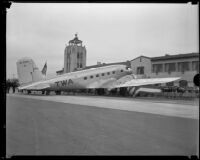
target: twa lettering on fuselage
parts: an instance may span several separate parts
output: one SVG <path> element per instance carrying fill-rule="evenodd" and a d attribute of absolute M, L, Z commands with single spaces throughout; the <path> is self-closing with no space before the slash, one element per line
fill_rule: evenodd
<path fill-rule="evenodd" d="M 68 86 L 73 85 L 74 82 L 70 79 L 68 80 L 59 81 L 55 82 L 56 86 L 60 87 L 64 87 Z"/>

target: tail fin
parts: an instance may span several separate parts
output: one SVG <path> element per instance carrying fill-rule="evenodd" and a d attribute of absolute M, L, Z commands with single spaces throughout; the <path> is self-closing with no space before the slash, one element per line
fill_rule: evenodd
<path fill-rule="evenodd" d="M 40 80 L 44 79 L 41 72 L 35 64 L 33 60 L 29 58 L 23 58 L 19 60 L 18 60 L 16 64 L 17 64 L 17 72 L 19 80 L 20 85 L 28 84 L 34 82 L 40 81 Z"/>

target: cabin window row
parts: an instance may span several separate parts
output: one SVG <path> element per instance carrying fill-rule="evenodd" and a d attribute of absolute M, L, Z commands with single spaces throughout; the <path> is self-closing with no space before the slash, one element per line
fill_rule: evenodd
<path fill-rule="evenodd" d="M 100 75 L 103 76 L 105 76 L 106 73 L 102 73 L 100 74 L 96 74 L 96 77 L 100 77 Z M 95 77 L 92 75 L 90 76 L 89 76 L 91 79 Z M 84 76 L 84 80 L 87 80 L 88 77 L 85 77 Z M 113 71 L 112 71 L 112 74 L 114 74 L 117 72 Z M 111 73 L 109 72 L 107 72 L 107 75 L 110 75 Z M 120 71 L 123 72 L 123 70 Z"/>

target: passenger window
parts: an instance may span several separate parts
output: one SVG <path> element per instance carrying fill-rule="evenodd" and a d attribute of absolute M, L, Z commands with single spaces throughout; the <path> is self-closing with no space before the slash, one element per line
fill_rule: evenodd
<path fill-rule="evenodd" d="M 104 73 L 102 73 L 102 76 L 104 76 Z"/>
<path fill-rule="evenodd" d="M 123 69 L 120 71 L 123 72 Z"/>
<path fill-rule="evenodd" d="M 93 78 L 93 76 L 90 76 L 90 78 Z"/>
<path fill-rule="evenodd" d="M 107 72 L 107 75 L 110 75 L 110 72 Z"/>
<path fill-rule="evenodd" d="M 99 77 L 99 74 L 97 74 L 96 77 Z"/>
<path fill-rule="evenodd" d="M 84 80 L 87 80 L 87 77 L 84 77 Z"/>
<path fill-rule="evenodd" d="M 111 72 L 114 74 L 115 74 L 115 71 Z"/>

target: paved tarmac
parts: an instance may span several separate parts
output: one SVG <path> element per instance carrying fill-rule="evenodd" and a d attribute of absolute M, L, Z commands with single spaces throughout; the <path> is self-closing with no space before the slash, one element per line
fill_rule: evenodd
<path fill-rule="evenodd" d="M 14 94 L 7 95 L 6 114 L 6 151 L 8 156 L 13 155 L 190 155 L 197 155 L 199 148 L 199 133 L 198 114 L 195 113 L 199 110 L 196 105 L 185 105 L 165 103 L 137 100 L 131 100 L 116 98 L 69 96 L 33 96 Z"/>

